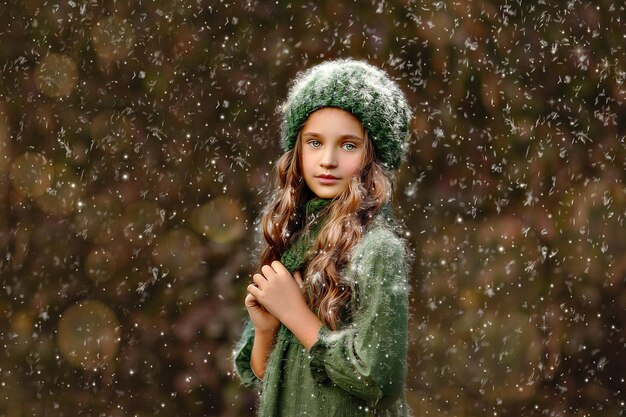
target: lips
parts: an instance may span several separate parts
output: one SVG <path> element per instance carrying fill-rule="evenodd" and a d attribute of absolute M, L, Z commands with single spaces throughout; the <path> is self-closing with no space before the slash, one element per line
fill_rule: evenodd
<path fill-rule="evenodd" d="M 338 183 L 339 178 L 335 177 L 331 175 L 318 175 L 320 176 L 316 176 L 316 177 L 318 181 L 321 185 L 332 186 Z"/>

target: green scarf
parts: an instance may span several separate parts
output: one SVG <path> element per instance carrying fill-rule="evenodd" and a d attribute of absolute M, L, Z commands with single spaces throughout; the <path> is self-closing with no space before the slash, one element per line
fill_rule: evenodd
<path fill-rule="evenodd" d="M 318 214 L 333 200 L 329 199 L 313 198 L 297 209 L 297 215 L 306 223 L 310 223 L 309 227 L 290 245 L 282 255 L 280 261 L 292 274 L 299 270 L 310 260 L 309 251 L 312 244 L 316 241 L 323 224 L 324 216 L 318 218 Z"/>

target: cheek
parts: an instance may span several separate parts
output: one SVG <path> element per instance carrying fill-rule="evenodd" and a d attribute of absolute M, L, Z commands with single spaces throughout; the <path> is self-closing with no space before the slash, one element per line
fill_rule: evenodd
<path fill-rule="evenodd" d="M 310 169 L 311 163 L 312 165 L 312 160 L 310 156 L 308 156 L 306 151 L 301 152 L 300 162 L 300 166 L 302 171 L 302 175 L 306 175 Z"/>
<path fill-rule="evenodd" d="M 356 155 L 352 156 L 346 161 L 345 166 L 347 172 L 350 176 L 354 176 L 357 175 L 361 168 L 362 162 L 362 155 L 358 154 L 360 155 Z"/>

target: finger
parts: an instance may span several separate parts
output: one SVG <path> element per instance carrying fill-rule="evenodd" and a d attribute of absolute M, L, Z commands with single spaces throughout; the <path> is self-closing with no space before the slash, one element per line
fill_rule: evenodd
<path fill-rule="evenodd" d="M 245 306 L 248 307 L 254 307 L 258 305 L 259 304 L 255 297 L 253 295 L 248 293 L 245 298 L 244 303 Z"/>
<path fill-rule="evenodd" d="M 277 274 L 284 273 L 291 275 L 287 268 L 280 262 L 281 261 L 276 260 L 271 263 L 271 267 L 275 270 Z"/>
<path fill-rule="evenodd" d="M 293 275 L 294 278 L 296 282 L 299 286 L 301 289 L 303 286 L 303 281 L 300 270 L 297 270 Z"/>
<path fill-rule="evenodd" d="M 268 280 L 273 278 L 277 275 L 275 270 L 269 265 L 264 265 L 261 269 L 262 274 L 268 279 Z"/>
<path fill-rule="evenodd" d="M 258 287 L 262 289 L 265 284 L 267 283 L 267 279 L 263 275 L 259 274 L 254 274 L 252 279 L 254 283 Z"/>
<path fill-rule="evenodd" d="M 254 285 L 252 284 L 251 284 L 247 286 L 247 290 L 249 294 L 250 294 L 260 303 L 259 299 L 262 294 L 261 290 Z"/>

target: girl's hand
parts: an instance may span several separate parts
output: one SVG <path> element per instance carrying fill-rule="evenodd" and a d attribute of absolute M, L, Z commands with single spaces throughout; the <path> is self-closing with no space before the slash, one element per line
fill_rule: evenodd
<path fill-rule="evenodd" d="M 253 277 L 254 284 L 250 284 L 247 289 L 250 294 L 273 316 L 284 323 L 288 317 L 311 311 L 310 310 L 303 295 L 302 284 L 303 282 L 299 270 L 292 276 L 286 268 L 279 261 L 275 261 L 270 265 L 264 265 L 261 269 L 261 274 L 255 274 Z"/>
<path fill-rule="evenodd" d="M 257 331 L 275 334 L 277 332 L 280 325 L 280 321 L 266 310 L 256 299 L 252 294 L 247 294 L 245 301 L 245 306 L 252 321 L 256 331 Z"/>

